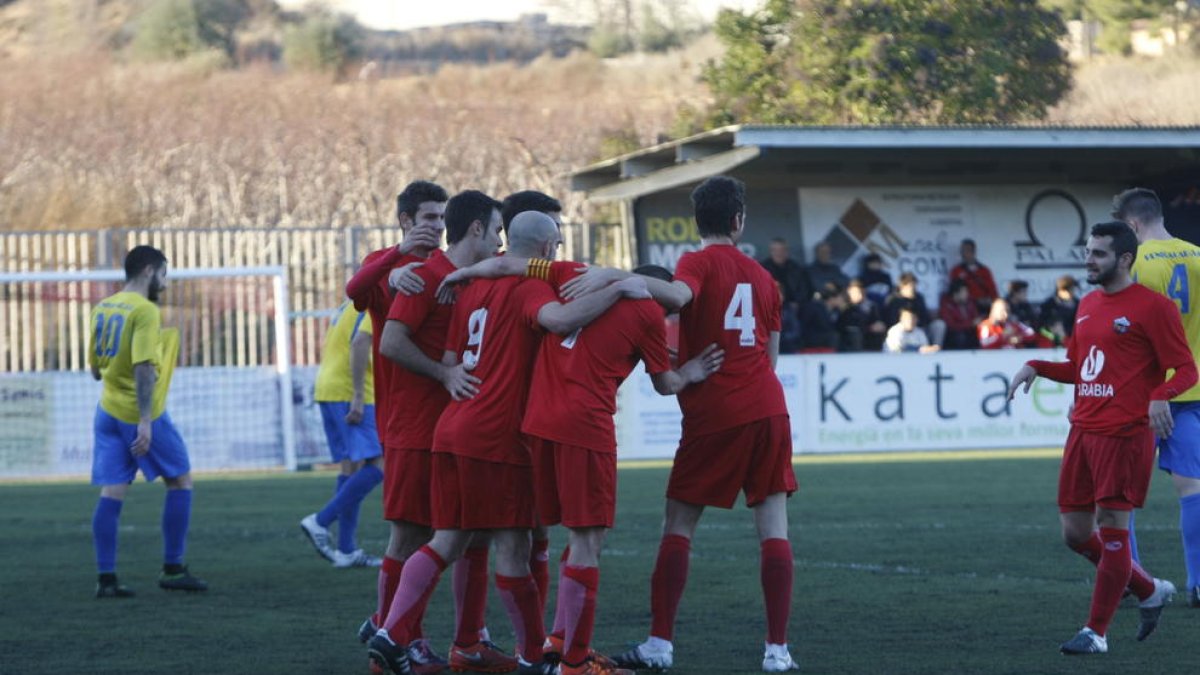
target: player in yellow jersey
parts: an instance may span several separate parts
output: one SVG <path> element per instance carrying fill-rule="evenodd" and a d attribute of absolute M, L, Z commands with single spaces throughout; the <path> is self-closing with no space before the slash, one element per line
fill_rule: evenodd
<path fill-rule="evenodd" d="M 93 518 L 93 533 L 98 573 L 97 598 L 133 597 L 134 591 L 118 583 L 115 570 L 119 516 L 125 495 L 139 468 L 148 482 L 161 476 L 167 488 L 162 515 L 164 562 L 158 585 L 165 590 L 206 591 L 207 583 L 191 575 L 183 561 L 191 510 L 192 482 L 186 446 L 165 410 L 166 394 L 178 349 L 177 334 L 163 334 L 157 300 L 166 287 L 167 263 L 164 253 L 150 246 L 136 246 L 125 258 L 126 283 L 122 291 L 104 299 L 92 309 L 88 360 L 94 378 L 103 382 L 103 391 L 95 414 L 92 483 L 102 488 Z"/>
<path fill-rule="evenodd" d="M 332 459 L 342 465 L 334 497 L 319 511 L 304 517 L 300 526 L 319 554 L 332 562 L 334 567 L 380 567 L 382 559 L 367 554 L 355 544 L 359 512 L 362 501 L 384 479 L 379 463 L 382 451 L 376 427 L 373 378 L 370 367 L 372 336 L 372 323 L 367 313 L 357 311 L 351 301 L 345 300 L 326 333 L 313 396 L 320 409 Z M 338 520 L 338 547 L 332 547 L 328 526 Z"/>
<path fill-rule="evenodd" d="M 1154 191 L 1134 187 L 1114 197 L 1113 215 L 1131 226 L 1138 236 L 1139 244 L 1132 271 L 1137 282 L 1172 299 L 1180 311 L 1186 336 L 1194 356 L 1200 357 L 1200 247 L 1171 236 L 1165 227 L 1161 204 Z M 1175 429 L 1168 438 L 1158 439 L 1159 467 L 1171 474 L 1181 506 L 1180 526 L 1188 576 L 1187 595 L 1190 606 L 1200 608 L 1200 385 L 1196 385 L 1171 401 L 1171 411 L 1175 421 Z"/>

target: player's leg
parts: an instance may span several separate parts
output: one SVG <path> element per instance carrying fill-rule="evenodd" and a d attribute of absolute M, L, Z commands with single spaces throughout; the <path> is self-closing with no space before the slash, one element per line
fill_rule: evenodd
<path fill-rule="evenodd" d="M 206 591 L 208 586 L 206 582 L 192 575 L 184 563 L 193 499 L 193 488 L 190 463 L 185 443 L 174 425 L 168 413 L 164 411 L 152 424 L 152 439 L 148 452 L 136 460 L 147 481 L 162 476 L 166 488 L 161 518 L 161 528 L 163 539 L 163 566 L 158 585 L 165 590 Z"/>
<path fill-rule="evenodd" d="M 569 543 L 570 553 L 564 567 L 558 590 L 557 614 L 562 613 L 562 617 L 556 616 L 555 622 L 563 625 L 562 670 L 564 675 L 573 675 L 586 672 L 588 657 L 592 655 L 591 646 L 594 629 L 594 621 L 599 580 L 599 556 L 607 531 L 606 527 L 570 527 L 569 532 Z"/>
<path fill-rule="evenodd" d="M 328 528 L 338 518 L 340 505 L 335 503 L 342 492 L 342 488 L 352 474 L 352 459 L 349 452 L 349 426 L 344 419 L 350 403 L 340 402 L 322 401 L 317 403 L 322 419 L 324 432 L 332 461 L 341 465 L 333 497 L 319 511 L 305 516 L 300 523 L 300 527 L 318 554 L 330 562 L 334 562 L 334 550 Z"/>
<path fill-rule="evenodd" d="M 125 598 L 134 596 L 134 591 L 118 583 L 116 572 L 116 563 L 120 512 L 129 486 L 136 476 L 137 465 L 128 450 L 136 430 L 135 425 L 124 425 L 97 406 L 93 424 L 94 438 L 92 474 L 91 484 L 102 487 L 93 513 L 92 528 L 98 578 L 95 596 L 99 598 Z"/>
<path fill-rule="evenodd" d="M 455 629 L 454 647 L 468 647 L 482 640 L 487 640 L 484 623 L 489 585 L 488 567 L 489 551 L 492 539 L 492 531 L 476 530 L 473 535 L 462 557 L 454 564 L 453 585 L 453 593 L 455 600 Z"/>
<path fill-rule="evenodd" d="M 531 531 L 527 529 L 505 528 L 496 531 L 494 537 L 496 549 L 496 586 L 511 621 L 516 637 L 514 651 L 520 659 L 519 672 L 540 672 L 544 665 L 545 630 L 537 584 L 529 568 L 529 554 L 531 547 Z"/>
<path fill-rule="evenodd" d="M 532 532 L 529 566 L 538 588 L 541 605 L 544 609 L 549 587 L 549 531 L 546 525 L 539 524 Z"/>
<path fill-rule="evenodd" d="M 1189 606 L 1200 609 L 1200 479 L 1173 473 L 1172 478 L 1180 503 L 1180 527 L 1187 573 L 1187 597 Z"/>
<path fill-rule="evenodd" d="M 344 488 L 335 499 L 339 524 L 338 543 L 334 558 L 334 567 L 381 566 L 380 558 L 365 553 L 357 546 L 357 530 L 361 504 L 372 490 L 383 481 L 383 473 L 380 467 L 382 449 L 379 443 L 375 422 L 374 405 L 366 405 L 361 423 L 347 426 L 347 449 L 351 471 Z"/>
<path fill-rule="evenodd" d="M 1159 441 L 1159 467 L 1170 473 L 1180 505 L 1180 530 L 1187 573 L 1187 593 L 1189 605 L 1200 608 L 1200 401 L 1181 404 L 1171 404 L 1171 411 L 1175 421 L 1175 429 L 1170 437 Z"/>

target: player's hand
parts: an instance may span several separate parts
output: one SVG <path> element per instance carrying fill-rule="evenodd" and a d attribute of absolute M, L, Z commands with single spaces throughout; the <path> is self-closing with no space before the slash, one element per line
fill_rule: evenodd
<path fill-rule="evenodd" d="M 459 364 L 448 369 L 443 379 L 443 384 L 454 400 L 461 401 L 470 399 L 478 394 L 478 385 L 482 383 L 480 379 L 470 374 L 464 364 Z"/>
<path fill-rule="evenodd" d="M 1174 424 L 1168 401 L 1162 400 L 1152 400 L 1149 405 L 1148 414 L 1150 426 L 1156 437 L 1165 439 L 1170 437 L 1174 427 Z"/>
<path fill-rule="evenodd" d="M 643 277 L 634 275 L 626 278 L 615 283 L 622 293 L 623 297 L 631 299 L 648 299 L 652 297 L 648 289 Z"/>
<path fill-rule="evenodd" d="M 698 355 L 679 368 L 680 374 L 690 383 L 702 382 L 720 369 L 724 358 L 724 351 L 714 342 L 708 346 Z"/>
<path fill-rule="evenodd" d="M 436 296 L 438 304 L 454 304 L 457 299 L 457 286 L 448 285 L 444 279 L 436 291 Z"/>
<path fill-rule="evenodd" d="M 134 457 L 141 457 L 147 454 L 150 448 L 152 440 L 152 430 L 150 422 L 142 421 L 137 426 L 137 434 L 133 442 L 130 447 L 130 451 Z"/>
<path fill-rule="evenodd" d="M 597 267 L 581 267 L 582 273 L 564 284 L 559 291 L 562 298 L 569 300 L 574 299 L 600 290 L 625 277 L 628 273 L 609 268 Z"/>
<path fill-rule="evenodd" d="M 424 291 L 425 281 L 414 271 L 425 263 L 413 262 L 391 271 L 388 279 L 388 283 L 393 292 L 401 293 L 407 296 L 416 295 Z"/>
<path fill-rule="evenodd" d="M 425 249 L 430 250 L 440 248 L 442 237 L 442 229 L 426 224 L 420 224 L 413 227 L 396 247 L 399 253 L 407 255 L 418 249 Z"/>
<path fill-rule="evenodd" d="M 1027 394 L 1033 382 L 1037 376 L 1036 371 L 1026 363 L 1017 372 L 1013 377 L 1008 388 L 1007 396 L 1008 400 L 1012 400 L 1018 387 L 1024 384 L 1023 392 Z"/>
<path fill-rule="evenodd" d="M 364 402 L 360 399 L 356 398 L 351 401 L 349 410 L 344 419 L 347 424 L 353 425 L 357 425 L 362 422 L 364 415 Z"/>

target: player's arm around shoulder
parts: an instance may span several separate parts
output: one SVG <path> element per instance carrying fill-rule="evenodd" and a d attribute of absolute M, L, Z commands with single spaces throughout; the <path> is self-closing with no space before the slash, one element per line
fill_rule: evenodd
<path fill-rule="evenodd" d="M 545 283 L 545 292 L 535 292 L 530 300 L 539 305 L 536 314 L 537 323 L 545 330 L 564 336 L 592 322 L 621 298 L 642 299 L 650 296 L 643 278 L 631 276 L 595 292 L 566 303 L 558 302 L 552 290 Z M 529 282 L 527 285 L 541 282 Z"/>

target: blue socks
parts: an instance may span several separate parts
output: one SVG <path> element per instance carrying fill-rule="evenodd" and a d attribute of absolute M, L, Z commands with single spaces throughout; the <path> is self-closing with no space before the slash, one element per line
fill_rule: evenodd
<path fill-rule="evenodd" d="M 1191 589 L 1200 584 L 1200 493 L 1180 498 L 1180 526 L 1186 565 L 1188 575 L 1187 588 Z"/>
<path fill-rule="evenodd" d="M 123 505 L 123 501 L 101 496 L 98 501 L 94 512 L 92 525 L 97 567 L 98 573 L 115 573 L 119 516 Z"/>
<path fill-rule="evenodd" d="M 182 565 L 185 550 L 186 538 L 189 526 L 192 495 L 192 490 L 168 489 L 165 496 L 161 524 L 164 543 L 164 565 Z"/>
<path fill-rule="evenodd" d="M 321 526 L 327 528 L 339 517 L 339 511 L 336 505 L 338 496 L 341 492 L 344 486 L 354 474 L 343 474 L 339 473 L 333 498 L 316 514 L 317 523 Z"/>
<path fill-rule="evenodd" d="M 346 481 L 348 481 L 352 474 L 345 474 L 339 473 L 337 478 L 336 487 L 334 495 L 335 496 L 340 492 Z"/>
<path fill-rule="evenodd" d="M 335 520 L 339 520 L 338 537 L 338 549 L 344 553 L 350 553 L 356 550 L 356 533 L 360 507 L 363 500 L 382 480 L 383 474 L 375 465 L 366 464 L 345 480 L 338 492 L 317 515 L 317 523 L 326 528 Z"/>
<path fill-rule="evenodd" d="M 1135 530 L 1135 519 L 1136 509 L 1130 511 L 1129 529 L 1129 546 L 1133 561 L 1140 564 L 1140 559 L 1138 545 Z"/>

